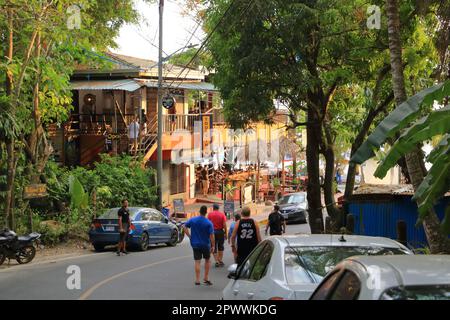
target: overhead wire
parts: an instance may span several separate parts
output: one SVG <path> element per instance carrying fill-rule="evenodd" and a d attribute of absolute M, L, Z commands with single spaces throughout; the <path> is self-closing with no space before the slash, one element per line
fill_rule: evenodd
<path fill-rule="evenodd" d="M 206 45 L 211 39 L 213 35 L 224 20 L 227 16 L 236 2 L 236 0 L 232 0 L 232 1 L 220 18 L 219 20 L 208 35 L 194 55 L 189 61 L 183 68 L 175 79 L 168 86 L 170 89 L 175 81 L 180 79 L 182 74 L 186 71 L 192 63 L 197 57 Z M 187 73 L 183 78 L 184 81 L 186 78 L 189 73 L 188 71 Z M 249 0 L 249 4 L 252 3 L 253 0 Z M 175 87 L 175 89 L 179 87 L 181 83 Z"/>

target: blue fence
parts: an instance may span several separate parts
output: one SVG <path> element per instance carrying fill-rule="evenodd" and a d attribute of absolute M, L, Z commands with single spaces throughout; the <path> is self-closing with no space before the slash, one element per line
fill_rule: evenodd
<path fill-rule="evenodd" d="M 422 226 L 416 227 L 415 225 L 417 221 L 418 215 L 417 207 L 416 203 L 411 200 L 411 196 L 398 195 L 400 196 L 394 196 L 389 200 L 376 200 L 372 201 L 366 200 L 359 200 L 351 201 L 349 205 L 349 212 L 355 216 L 355 226 L 354 233 L 359 235 L 378 236 L 387 237 L 393 239 L 397 238 L 396 224 L 398 220 L 405 220 L 407 227 L 407 240 L 409 245 L 416 248 L 423 247 L 427 245 L 426 237 Z M 450 197 L 446 197 L 436 205 L 435 209 L 437 214 L 441 221 L 444 217 L 445 207 L 450 204 Z"/>

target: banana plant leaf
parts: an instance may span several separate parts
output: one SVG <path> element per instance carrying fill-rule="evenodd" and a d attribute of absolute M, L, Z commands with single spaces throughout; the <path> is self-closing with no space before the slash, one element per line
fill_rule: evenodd
<path fill-rule="evenodd" d="M 419 219 L 418 223 L 420 223 L 429 210 L 431 210 L 439 198 L 441 198 L 450 188 L 450 145 L 446 148 L 442 148 L 440 154 L 435 156 L 433 164 L 423 181 L 416 190 L 413 200 L 418 201 Z"/>
<path fill-rule="evenodd" d="M 429 140 L 435 136 L 450 133 L 450 106 L 431 112 L 429 115 L 419 120 L 402 134 L 389 151 L 378 167 L 374 174 L 377 178 L 384 178 L 390 168 L 394 167 L 400 158 L 412 150 L 417 143 Z"/>
<path fill-rule="evenodd" d="M 437 146 L 433 149 L 427 157 L 427 162 L 432 163 L 434 163 L 436 159 L 443 151 L 445 149 L 449 146 L 450 146 L 450 134 L 445 134 L 447 135 L 443 135 L 440 141 Z"/>
<path fill-rule="evenodd" d="M 72 208 L 87 209 L 88 205 L 89 197 L 87 193 L 85 191 L 79 179 L 72 175 L 69 178 L 69 191 L 71 198 L 71 204 Z"/>
<path fill-rule="evenodd" d="M 375 156 L 374 149 L 379 149 L 382 144 L 386 142 L 387 139 L 394 136 L 396 132 L 397 132 L 408 126 L 409 123 L 419 114 L 423 107 L 432 105 L 436 101 L 440 101 L 445 97 L 450 95 L 450 80 L 443 83 L 435 85 L 429 88 L 423 90 L 416 94 L 400 105 L 393 111 L 376 127 L 374 131 L 360 147 L 351 159 L 351 161 L 360 164 Z"/>

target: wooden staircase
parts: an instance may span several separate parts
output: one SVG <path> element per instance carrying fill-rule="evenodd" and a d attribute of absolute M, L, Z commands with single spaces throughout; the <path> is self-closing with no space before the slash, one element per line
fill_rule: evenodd
<path fill-rule="evenodd" d="M 151 124 L 147 128 L 146 134 L 142 137 L 137 150 L 135 157 L 139 157 L 143 155 L 143 167 L 148 162 L 156 150 L 157 148 L 157 129 L 158 125 L 157 116 L 155 116 L 149 123 Z M 129 150 L 131 150 L 131 145 L 130 143 Z"/>

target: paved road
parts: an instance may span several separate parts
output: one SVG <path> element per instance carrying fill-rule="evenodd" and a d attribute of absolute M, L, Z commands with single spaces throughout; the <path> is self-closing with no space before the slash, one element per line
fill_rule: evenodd
<path fill-rule="evenodd" d="M 226 268 L 212 268 L 210 278 L 214 285 L 210 287 L 204 286 L 198 287 L 194 285 L 194 279 L 192 253 L 187 239 L 176 247 L 154 246 L 145 252 L 132 252 L 127 256 L 117 257 L 113 251 L 73 258 L 53 263 L 31 264 L 8 269 L 0 270 L 0 300 L 19 299 L 88 299 L 111 300 L 120 299 L 147 300 L 170 299 L 185 300 L 220 299 L 222 290 L 228 282 Z M 67 268 L 72 265 L 80 266 L 81 273 L 81 290 L 68 290 L 66 284 L 68 276 Z M 304 233 L 309 233 L 309 225 L 288 225 L 287 234 Z M 228 265 L 232 263 L 231 249 L 227 245 L 224 260 Z"/>

